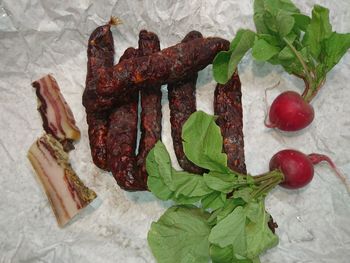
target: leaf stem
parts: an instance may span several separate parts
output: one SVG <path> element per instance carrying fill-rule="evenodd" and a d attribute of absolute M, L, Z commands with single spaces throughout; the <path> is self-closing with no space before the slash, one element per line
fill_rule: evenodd
<path fill-rule="evenodd" d="M 257 176 L 254 177 L 254 183 L 259 187 L 251 194 L 252 198 L 256 198 L 268 192 L 281 182 L 282 182 L 284 178 L 283 173 L 279 170 L 273 170 L 273 171 Z"/>
<path fill-rule="evenodd" d="M 312 77 L 308 68 L 305 62 L 298 51 L 295 48 L 286 38 L 287 37 L 283 37 L 283 39 L 296 56 L 301 64 L 305 72 L 307 79 L 307 80 L 309 83 L 309 84 L 313 82 L 313 77 Z"/>

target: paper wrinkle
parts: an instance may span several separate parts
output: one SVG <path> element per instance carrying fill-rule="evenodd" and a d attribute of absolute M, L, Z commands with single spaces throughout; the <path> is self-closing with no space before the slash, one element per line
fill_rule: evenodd
<path fill-rule="evenodd" d="M 176 1 L 125 1 L 107 0 L 98 2 L 89 0 L 75 1 L 5 0 L 0 3 L 0 126 L 0 259 L 0 263 L 17 262 L 103 262 L 144 263 L 155 262 L 147 243 L 147 233 L 151 225 L 173 202 L 160 202 L 150 193 L 143 192 L 129 193 L 121 190 L 110 173 L 103 172 L 93 165 L 90 154 L 85 111 L 81 103 L 81 99 L 86 77 L 86 52 L 89 35 L 98 26 L 108 21 L 111 15 L 119 17 L 125 23 L 112 28 L 115 41 L 116 61 L 128 46 L 137 46 L 139 29 L 147 29 L 158 34 L 163 48 L 176 44 L 191 30 L 199 30 L 206 36 L 219 36 L 231 39 L 240 27 L 254 29 L 253 18 L 253 1 L 212 1 L 208 0 Z M 284 72 L 282 68 L 265 63 L 253 62 L 251 55 L 247 55 L 238 67 L 242 84 L 244 115 L 245 153 L 248 171 L 253 174 L 266 172 L 270 157 L 279 150 L 292 147 L 306 153 L 317 152 L 329 155 L 350 180 L 350 103 L 350 94 L 348 86 L 350 82 L 350 57 L 348 53 L 328 76 L 326 84 L 311 104 L 315 109 L 315 119 L 311 126 L 302 131 L 288 134 L 265 128 L 263 124 L 266 112 L 264 90 L 280 82 L 276 88 L 268 92 L 269 104 L 279 94 L 287 89 L 301 92 L 304 86 L 302 81 Z M 326 164 L 315 166 L 315 174 L 312 183 L 301 190 L 293 191 L 278 187 L 267 197 L 267 208 L 279 226 L 277 233 L 280 238 L 280 244 L 263 255 L 261 263 L 293 263 L 297 262 L 348 263 L 350 258 L 349 197 L 344 187 Z M 73 168 L 88 187 L 97 192 L 100 201 L 89 207 L 64 229 L 59 229 L 46 197 L 36 180 L 33 170 L 26 156 L 27 151 L 32 143 L 43 134 L 42 123 L 37 108 L 35 92 L 31 86 L 31 82 L 51 72 L 57 80 L 65 99 L 71 107 L 82 137 L 70 155 Z M 309 14 L 313 5 L 317 3 L 330 7 L 333 27 L 337 32 L 350 32 L 350 25 L 348 21 L 349 1 L 343 0 L 330 3 L 326 0 L 297 1 L 296 5 L 304 12 Z M 197 108 L 213 114 L 213 95 L 215 84 L 212 79 L 211 66 L 199 73 L 197 88 Z M 162 139 L 170 153 L 174 166 L 179 168 L 174 154 L 170 132 L 170 119 L 166 88 L 162 86 L 163 98 Z"/>

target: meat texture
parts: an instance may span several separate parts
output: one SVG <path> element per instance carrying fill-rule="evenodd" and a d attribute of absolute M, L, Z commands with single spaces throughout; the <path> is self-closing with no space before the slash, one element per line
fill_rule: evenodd
<path fill-rule="evenodd" d="M 241 89 L 241 84 L 238 73 L 236 71 L 231 79 L 225 85 L 217 84 L 214 94 L 214 114 L 218 116 L 217 121 L 216 121 L 221 130 L 221 133 L 223 137 L 223 151 L 227 154 L 228 166 L 233 170 L 245 174 L 246 170 L 244 154 L 243 122 L 242 98 Z"/>
<path fill-rule="evenodd" d="M 146 88 L 142 88 L 140 92 L 141 96 L 141 122 L 140 126 L 141 130 L 141 135 L 137 158 L 137 164 L 140 181 L 142 181 L 145 187 L 147 186 L 146 158 L 149 152 L 154 146 L 157 141 L 161 139 L 161 132 L 162 110 L 161 102 L 162 96 L 160 85 L 154 85 Z M 139 49 L 140 55 L 144 56 L 149 55 L 160 50 L 160 43 L 157 35 L 151 32 L 144 30 L 142 30 L 139 35 Z"/>
<path fill-rule="evenodd" d="M 175 82 L 168 85 L 168 96 L 170 112 L 171 133 L 173 141 L 173 145 L 176 156 L 180 167 L 189 172 L 198 174 L 202 174 L 205 170 L 197 166 L 187 159 L 184 153 L 183 148 L 183 144 L 181 135 L 182 133 L 182 128 L 184 124 L 191 114 L 196 111 L 196 97 L 195 93 L 198 74 L 196 72 L 191 75 L 189 75 L 186 79 Z M 190 31 L 181 42 L 184 43 L 195 39 L 199 39 L 203 37 L 201 33 L 197 31 Z"/>
<path fill-rule="evenodd" d="M 63 96 L 57 83 L 54 77 L 49 74 L 33 82 L 32 85 L 36 90 L 36 94 L 38 99 L 38 111 L 39 111 L 43 121 L 43 127 L 45 131 L 53 136 L 61 142 L 64 148 L 67 152 L 74 149 L 73 141 L 80 140 L 80 131 L 76 125 L 74 117 L 72 112 L 66 101 Z"/>
<path fill-rule="evenodd" d="M 36 173 L 38 180 L 42 185 L 47 196 L 58 223 L 61 228 L 66 224 L 85 207 L 96 198 L 96 193 L 92 190 L 85 186 L 70 165 L 67 152 L 65 152 L 61 143 L 50 134 L 45 134 L 34 143 L 30 148 L 28 152 L 28 157 Z"/>
<path fill-rule="evenodd" d="M 188 76 L 192 76 L 212 62 L 216 54 L 221 51 L 229 49 L 229 42 L 222 38 L 212 38 L 200 38 L 173 46 L 147 56 L 143 56 L 122 61 L 111 69 L 102 69 L 99 76 L 98 93 L 103 95 L 107 98 L 111 96 L 119 98 L 128 88 L 137 86 L 142 88 L 175 82 L 184 79 Z"/>
<path fill-rule="evenodd" d="M 109 119 L 109 126 L 107 138 L 107 159 L 109 168 L 120 187 L 126 190 L 144 190 L 144 185 L 138 178 L 135 152 L 136 148 L 137 140 L 138 107 L 138 98 L 139 94 L 137 89 L 131 89 L 134 91 L 128 94 L 129 101 L 126 102 L 116 107 L 112 112 Z M 120 59 L 120 61 L 130 58 L 139 56 L 139 50 L 132 48 L 128 48 Z"/>
<path fill-rule="evenodd" d="M 107 139 L 107 157 L 109 166 L 119 186 L 126 190 L 132 191 L 141 190 L 147 190 L 147 174 L 145 164 L 145 159 L 148 153 L 161 136 L 161 95 L 160 85 L 156 85 L 145 88 L 141 90 L 141 136 L 139 146 L 139 152 L 136 157 L 135 150 L 137 137 L 138 107 L 138 89 L 130 86 L 127 97 L 131 100 L 115 108 L 110 116 L 109 129 Z M 160 50 L 159 38 L 153 33 L 142 30 L 139 35 L 139 49 L 128 48 L 120 60 L 121 63 L 127 59 L 148 55 L 152 53 Z"/>
<path fill-rule="evenodd" d="M 106 139 L 108 128 L 108 121 L 109 111 L 115 104 L 115 99 L 112 97 L 105 97 L 98 95 L 96 91 L 99 77 L 99 71 L 108 68 L 112 68 L 114 63 L 114 46 L 112 33 L 110 30 L 111 25 L 115 23 L 111 20 L 108 24 L 99 27 L 94 30 L 89 38 L 87 55 L 88 55 L 86 86 L 83 95 L 83 105 L 85 106 L 87 118 L 89 139 L 92 158 L 95 165 L 104 170 L 108 170 L 107 164 Z"/>

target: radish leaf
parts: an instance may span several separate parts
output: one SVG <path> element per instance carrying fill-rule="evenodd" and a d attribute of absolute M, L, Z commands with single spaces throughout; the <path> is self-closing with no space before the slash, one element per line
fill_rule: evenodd
<path fill-rule="evenodd" d="M 227 166 L 227 157 L 225 153 L 222 153 L 223 137 L 222 139 L 220 128 L 216 125 L 214 116 L 210 116 L 201 111 L 197 111 L 190 116 L 183 126 L 182 134 L 183 142 L 183 147 L 185 154 L 190 161 L 203 168 L 213 171 L 227 173 L 229 170 Z"/>
<path fill-rule="evenodd" d="M 311 22 L 308 26 L 303 40 L 303 44 L 308 47 L 310 51 L 314 58 L 318 58 L 321 52 L 322 48 L 320 44 L 323 40 L 329 38 L 332 32 L 332 27 L 329 21 L 329 11 L 328 9 L 318 5 L 315 5 L 312 14 Z"/>
<path fill-rule="evenodd" d="M 255 41 L 252 51 L 252 54 L 255 59 L 259 61 L 264 61 L 268 60 L 275 55 L 279 53 L 279 48 L 271 45 L 269 43 L 262 39 L 258 39 L 260 40 Z"/>
<path fill-rule="evenodd" d="M 207 263 L 209 260 L 209 246 L 208 237 L 210 230 L 207 220 L 210 214 L 201 209 L 193 207 L 179 207 L 171 207 L 163 214 L 157 222 L 152 223 L 151 228 L 148 234 L 148 242 L 153 254 L 157 260 L 157 262 L 176 263 Z"/>

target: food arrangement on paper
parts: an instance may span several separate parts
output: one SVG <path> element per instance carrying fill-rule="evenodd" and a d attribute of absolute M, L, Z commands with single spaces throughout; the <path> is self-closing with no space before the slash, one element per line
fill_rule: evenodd
<path fill-rule="evenodd" d="M 346 262 L 349 256 L 350 235 L 346 224 L 350 209 L 348 203 L 350 192 L 347 147 L 348 108 L 344 101 L 348 76 L 350 33 L 341 33 L 333 27 L 333 7 L 299 5 L 288 0 L 256 0 L 251 3 L 227 3 L 248 14 L 238 16 L 247 19 L 233 24 L 229 15 L 238 13 L 222 4 L 215 7 L 208 3 L 191 3 L 207 9 L 199 12 L 199 18 L 208 10 L 222 10 L 217 15 L 226 22 L 206 24 L 205 19 L 198 24 L 188 21 L 171 26 L 154 27 L 159 19 L 164 22 L 163 2 L 148 15 L 150 22 L 133 28 L 132 16 L 119 14 L 138 6 L 119 4 L 109 21 L 96 23 L 80 36 L 84 43 L 76 45 L 74 41 L 59 49 L 63 63 L 55 62 L 55 67 L 49 71 L 44 64 L 32 85 L 35 89 L 42 125 L 35 121 L 27 155 L 34 176 L 28 178 L 30 166 L 26 166 L 26 182 L 30 181 L 28 190 L 23 190 L 24 184 L 10 184 L 7 191 L 23 192 L 23 198 L 32 198 L 28 210 L 23 202 L 15 202 L 20 212 L 13 222 L 6 220 L 9 228 L 3 228 L 6 239 L 3 259 L 16 262 L 23 260 L 59 262 L 69 260 L 95 262 L 212 262 L 216 263 L 301 262 Z M 18 220 L 24 221 L 18 238 L 9 234 Z M 69 56 L 74 50 L 83 58 L 72 66 Z M 72 84 L 77 85 L 82 90 L 72 93 Z M 177 36 L 164 33 L 165 29 L 175 31 Z M 329 244 L 327 248 L 317 251 L 324 242 Z M 82 73 L 81 66 L 87 62 L 87 70 Z M 177 5 L 169 4 L 168 8 L 182 9 Z M 29 232 L 33 242 L 28 243 Z M 342 103 L 345 108 L 337 112 Z M 8 152 L 5 141 L 2 146 Z M 54 215 L 59 228 L 54 224 Z M 67 39 L 64 32 L 60 37 Z M 64 79 L 70 79 L 68 86 Z M 57 65 L 66 73 L 62 74 Z"/>

